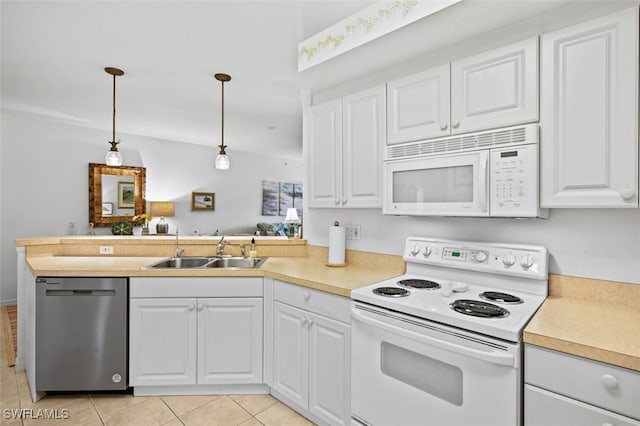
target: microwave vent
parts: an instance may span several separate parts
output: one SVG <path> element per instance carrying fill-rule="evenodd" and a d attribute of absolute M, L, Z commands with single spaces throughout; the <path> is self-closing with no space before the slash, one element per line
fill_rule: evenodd
<path fill-rule="evenodd" d="M 538 142 L 537 124 L 531 124 L 529 125 L 501 129 L 485 132 L 460 135 L 416 142 L 399 144 L 388 146 L 386 152 L 386 160 L 400 159 L 446 153 L 452 153 L 470 151 L 487 148 L 534 143 Z"/>

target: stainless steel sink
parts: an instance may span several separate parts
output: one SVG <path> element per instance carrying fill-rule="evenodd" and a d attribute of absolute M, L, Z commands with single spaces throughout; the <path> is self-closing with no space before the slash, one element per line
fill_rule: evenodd
<path fill-rule="evenodd" d="M 207 267 L 225 269 L 254 269 L 260 267 L 267 257 L 255 258 L 217 256 L 215 257 L 174 257 L 162 260 L 143 267 L 143 269 L 193 269 Z"/>
<path fill-rule="evenodd" d="M 266 257 L 258 258 L 232 257 L 221 257 L 215 259 L 211 262 L 205 265 L 210 268 L 242 269 L 252 269 L 260 267 L 264 262 L 267 258 Z"/>

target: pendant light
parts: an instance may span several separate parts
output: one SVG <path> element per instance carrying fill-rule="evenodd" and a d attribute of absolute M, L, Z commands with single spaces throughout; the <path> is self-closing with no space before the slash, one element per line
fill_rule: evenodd
<path fill-rule="evenodd" d="M 107 73 L 113 76 L 113 104 L 112 135 L 112 140 L 107 142 L 112 145 L 105 157 L 105 163 L 110 166 L 121 166 L 123 162 L 122 156 L 118 150 L 117 146 L 120 142 L 118 139 L 116 142 L 115 131 L 115 118 L 116 80 L 116 76 L 120 76 L 124 75 L 124 71 L 116 68 L 110 67 L 106 67 L 105 70 Z"/>
<path fill-rule="evenodd" d="M 224 145 L 224 83 L 230 81 L 231 77 L 226 74 L 219 73 L 214 75 L 217 80 L 221 82 L 222 89 L 221 116 L 221 143 L 219 146 L 220 150 L 215 160 L 215 165 L 216 169 L 223 170 L 229 169 L 230 162 L 228 156 L 225 151 L 226 145 Z"/>

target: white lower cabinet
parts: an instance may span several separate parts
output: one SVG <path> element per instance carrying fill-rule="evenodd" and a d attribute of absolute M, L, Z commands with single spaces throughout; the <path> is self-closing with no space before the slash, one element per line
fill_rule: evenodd
<path fill-rule="evenodd" d="M 275 281 L 274 318 L 273 373 L 272 394 L 304 413 L 318 424 L 337 425 L 347 425 L 350 421 L 350 327 L 348 323 L 349 299 Z"/>
<path fill-rule="evenodd" d="M 524 408 L 525 426 L 581 426 L 585 425 L 608 426 L 640 426 L 640 373 L 614 366 L 526 344 L 525 351 L 525 375 Z"/>
<path fill-rule="evenodd" d="M 170 278 L 158 278 L 149 280 L 131 278 L 130 318 L 130 347 L 129 386 L 152 386 L 218 384 L 263 384 L 263 318 L 262 279 L 243 279 L 255 290 L 247 292 L 244 286 L 241 292 L 258 297 L 227 297 L 234 285 L 242 286 L 236 279 L 216 279 L 227 281 L 222 283 L 209 280 L 179 278 L 173 286 Z M 222 297 L 163 297 L 181 292 L 188 296 L 198 293 Z M 155 293 L 159 297 L 148 297 Z"/>

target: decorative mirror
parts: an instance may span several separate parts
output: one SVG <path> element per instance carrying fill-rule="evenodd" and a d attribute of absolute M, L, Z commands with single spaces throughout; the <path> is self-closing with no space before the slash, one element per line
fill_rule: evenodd
<path fill-rule="evenodd" d="M 133 216 L 145 213 L 146 207 L 145 197 L 146 171 L 145 167 L 115 166 L 110 166 L 102 164 L 89 163 L 89 220 L 96 226 L 110 226 L 114 223 L 121 220 L 131 220 Z"/>

